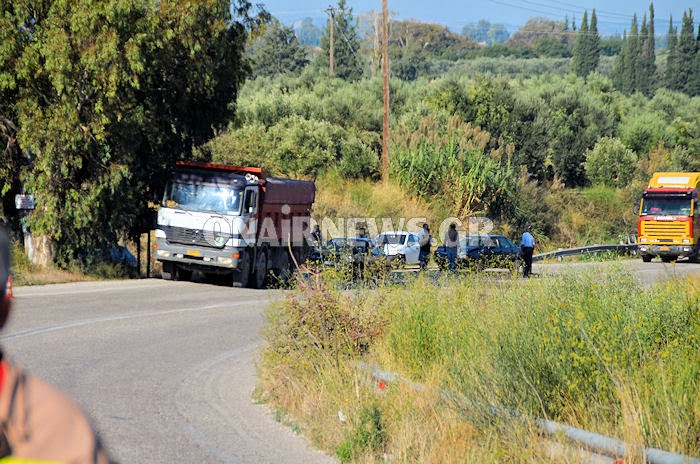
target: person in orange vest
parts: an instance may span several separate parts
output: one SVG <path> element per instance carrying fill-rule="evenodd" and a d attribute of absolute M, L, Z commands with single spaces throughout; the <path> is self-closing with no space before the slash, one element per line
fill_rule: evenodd
<path fill-rule="evenodd" d="M 106 464 L 111 462 L 97 434 L 86 416 L 75 402 L 56 389 L 14 365 L 0 352 L 0 457 L 2 462 L 41 462 L 87 464 Z M 0 282 L 7 282 L 10 268 L 10 252 L 9 239 L 5 230 L 0 225 Z M 6 294 L 6 288 L 3 284 L 0 288 L 0 328 L 4 327 L 11 310 L 11 301 Z"/>

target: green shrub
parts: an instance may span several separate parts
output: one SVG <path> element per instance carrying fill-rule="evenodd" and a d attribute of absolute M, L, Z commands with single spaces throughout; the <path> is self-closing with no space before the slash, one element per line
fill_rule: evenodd
<path fill-rule="evenodd" d="M 359 457 L 367 454 L 376 455 L 384 448 L 387 437 L 387 433 L 383 423 L 381 410 L 375 405 L 371 405 L 362 409 L 359 416 L 359 422 L 347 435 L 346 439 L 337 447 L 336 454 L 342 462 L 350 462 Z"/>
<path fill-rule="evenodd" d="M 619 139 L 607 137 L 603 137 L 598 141 L 593 149 L 587 152 L 585 166 L 586 174 L 589 180 L 594 184 L 598 184 L 610 187 L 624 187 L 628 185 L 634 174 L 637 164 L 637 157 L 633 151 L 627 148 Z"/>
<path fill-rule="evenodd" d="M 638 154 L 645 154 L 661 140 L 664 134 L 664 129 L 667 125 L 663 116 L 657 113 L 646 113 L 639 115 L 630 117 L 622 121 L 619 128 L 620 138 L 624 145 Z"/>

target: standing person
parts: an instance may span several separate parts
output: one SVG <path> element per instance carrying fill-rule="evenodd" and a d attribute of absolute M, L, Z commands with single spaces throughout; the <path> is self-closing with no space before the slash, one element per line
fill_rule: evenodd
<path fill-rule="evenodd" d="M 12 364 L 0 352 L 0 448 L 0 458 L 9 457 L 23 461 L 86 464 L 105 464 L 110 462 L 104 449 L 85 415 L 75 403 L 57 390 Z M 0 226 L 0 310 L 0 328 L 4 326 L 11 309 L 11 301 L 5 293 L 10 266 L 9 240 L 5 231 Z"/>
<path fill-rule="evenodd" d="M 419 255 L 419 262 L 421 270 L 426 270 L 428 263 L 430 254 L 430 250 L 432 238 L 428 224 L 424 223 L 422 227 L 422 231 L 420 233 L 419 244 L 420 248 Z"/>
<path fill-rule="evenodd" d="M 527 277 L 526 278 L 530 276 L 532 269 L 532 261 L 533 253 L 535 246 L 535 240 L 532 234 L 531 235 L 532 226 L 528 225 L 525 231 L 522 236 L 521 241 L 521 249 L 523 257 L 524 263 L 523 277 Z"/>
<path fill-rule="evenodd" d="M 315 224 L 311 234 L 311 237 L 314 242 L 315 247 L 320 247 L 322 244 L 322 236 L 320 228 L 318 224 Z"/>
<path fill-rule="evenodd" d="M 459 236 L 456 227 L 456 223 L 451 223 L 448 230 L 445 235 L 444 243 L 448 262 L 448 270 L 456 270 L 456 261 L 459 242 Z"/>

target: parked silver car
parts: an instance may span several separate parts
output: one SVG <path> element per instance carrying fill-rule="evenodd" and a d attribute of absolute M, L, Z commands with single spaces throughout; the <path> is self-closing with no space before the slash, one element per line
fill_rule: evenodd
<path fill-rule="evenodd" d="M 419 254 L 420 248 L 419 243 L 419 234 L 405 231 L 387 231 L 378 235 L 375 240 L 376 244 L 381 248 L 384 254 L 389 261 L 400 265 L 407 264 L 419 264 Z"/>

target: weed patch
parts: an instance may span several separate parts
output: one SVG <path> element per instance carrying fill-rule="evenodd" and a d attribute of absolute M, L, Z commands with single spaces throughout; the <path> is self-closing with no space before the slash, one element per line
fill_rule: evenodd
<path fill-rule="evenodd" d="M 588 269 L 588 274 L 565 274 L 517 282 L 478 275 L 435 281 L 421 277 L 402 285 L 373 291 L 363 288 L 344 291 L 320 279 L 292 293 L 281 305 L 271 311 L 267 346 L 262 358 L 260 388 L 274 407 L 283 409 L 318 446 L 346 461 L 377 462 L 388 457 L 397 462 L 464 462 L 466 456 L 473 462 L 528 462 L 549 460 L 550 447 L 538 437 L 533 420 L 544 417 L 642 445 L 695 456 L 700 445 L 700 399 L 696 395 L 700 370 L 700 290 L 693 279 L 671 281 L 646 288 L 622 267 Z M 356 367 L 360 361 L 400 375 L 380 391 L 374 381 Z"/>

